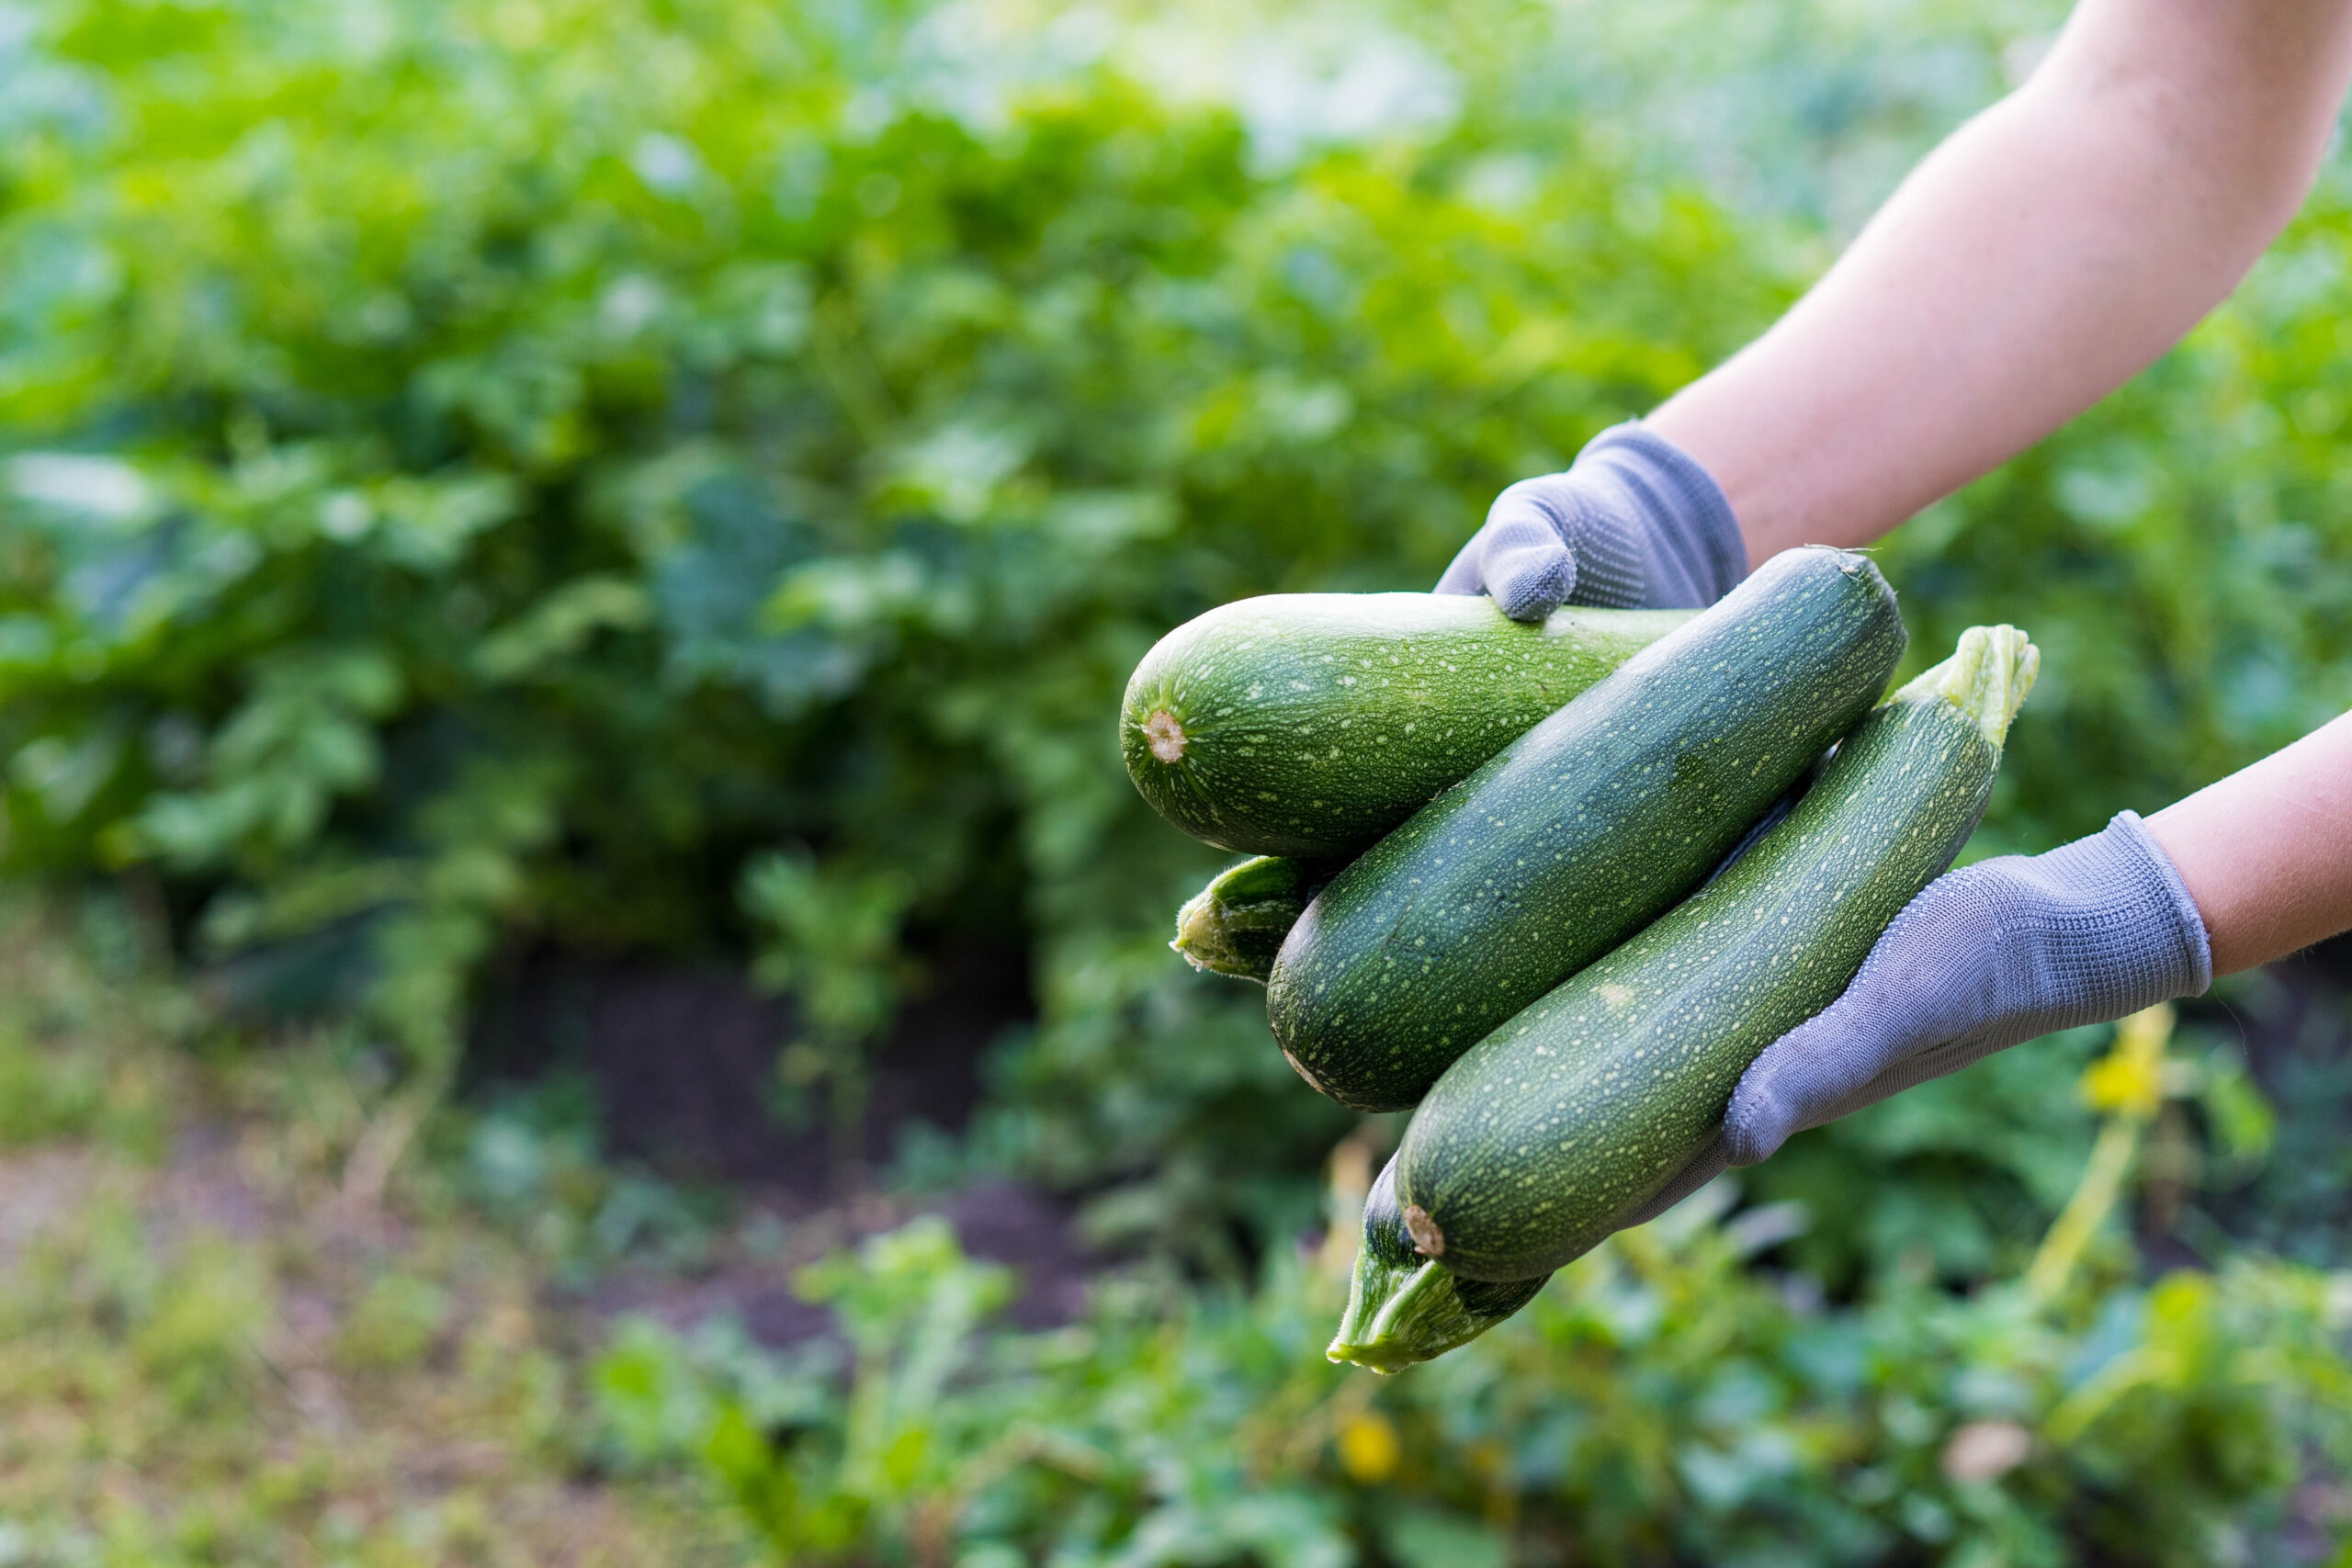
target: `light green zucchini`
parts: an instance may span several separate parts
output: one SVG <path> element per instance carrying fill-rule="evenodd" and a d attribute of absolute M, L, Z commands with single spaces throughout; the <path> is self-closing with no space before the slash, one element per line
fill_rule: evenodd
<path fill-rule="evenodd" d="M 1226 604 L 1176 628 L 1152 649 L 1135 671 L 1123 703 L 1120 743 L 1137 790 L 1170 822 L 1202 840 L 1240 852 L 1317 858 L 1351 857 L 1647 645 L 1690 619 L 1691 612 L 1563 608 L 1539 626 L 1512 622 L 1484 597 L 1396 592 L 1269 595 Z"/>

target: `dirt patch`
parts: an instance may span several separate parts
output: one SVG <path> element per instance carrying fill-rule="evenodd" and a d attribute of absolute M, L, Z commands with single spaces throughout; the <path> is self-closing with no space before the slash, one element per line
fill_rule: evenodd
<path fill-rule="evenodd" d="M 487 991 L 469 1048 L 470 1075 L 478 1081 L 527 1079 L 555 1069 L 580 1073 L 594 1087 L 607 1150 L 681 1179 L 707 1179 L 792 1193 L 807 1207 L 844 1196 L 829 1131 L 819 1125 L 791 1126 L 780 1109 L 777 1057 L 798 1032 L 792 1009 L 728 970 L 606 962 L 559 952 L 541 952 L 516 962 Z M 980 1095 L 980 1062 L 1007 1028 L 1035 1017 L 1023 951 L 967 942 L 941 950 L 927 964 L 928 985 L 907 1004 L 872 1058 L 866 1108 L 856 1143 L 870 1166 L 888 1162 L 905 1126 L 918 1122 L 951 1134 L 966 1125 Z"/>
<path fill-rule="evenodd" d="M 777 1057 L 797 1032 L 792 1009 L 725 970 L 597 961 L 576 954 L 540 952 L 511 967 L 481 1008 L 469 1062 L 477 1087 L 567 1070 L 593 1087 L 606 1152 L 673 1179 L 717 1181 L 729 1188 L 750 1215 L 768 1210 L 791 1242 L 764 1257 L 730 1245 L 699 1274 L 618 1269 L 590 1291 L 589 1307 L 601 1315 L 639 1311 L 682 1327 L 723 1312 L 739 1315 L 754 1339 L 776 1347 L 830 1333 L 831 1314 L 793 1293 L 792 1275 L 829 1251 L 932 1212 L 947 1217 L 969 1256 L 1012 1268 L 1021 1286 L 1010 1317 L 1029 1329 L 1065 1324 L 1082 1310 L 1087 1279 L 1098 1263 L 1076 1238 L 1068 1204 L 1034 1187 L 996 1180 L 932 1200 L 897 1199 L 878 1191 L 874 1179 L 913 1124 L 952 1134 L 967 1125 L 980 1097 L 982 1061 L 1006 1030 L 1034 1017 L 1024 954 L 972 942 L 939 952 L 928 965 L 930 984 L 903 1008 L 891 1033 L 873 1055 L 867 1107 L 855 1142 L 865 1168 L 843 1175 L 827 1128 L 793 1124 L 778 1111 Z"/>

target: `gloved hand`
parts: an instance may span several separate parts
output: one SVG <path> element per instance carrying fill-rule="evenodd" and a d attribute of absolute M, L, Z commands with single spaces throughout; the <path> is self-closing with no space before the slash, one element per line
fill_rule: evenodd
<path fill-rule="evenodd" d="M 1634 421 L 1606 430 L 1586 446 L 1567 472 L 1522 480 L 1506 489 L 1437 584 L 1437 593 L 1487 594 L 1514 620 L 1540 620 L 1562 603 L 1610 607 L 1695 608 L 1712 604 L 1747 576 L 1747 548 L 1728 502 L 1705 469 L 1674 445 Z"/>
<path fill-rule="evenodd" d="M 2158 1002 L 2203 993 L 2212 976 L 2204 922 L 2175 866 L 2135 814 L 2125 810 L 2099 832 L 2037 857 L 2003 856 L 1949 873 L 1926 888 L 1890 924 L 1839 1000 L 1774 1043 L 1749 1066 L 1733 1094 L 1721 1136 L 1627 1224 L 1653 1218 L 1730 1165 L 1753 1165 L 1770 1156 L 1792 1133 L 1821 1125 L 2030 1039 L 2064 1029 L 2119 1019 Z"/>

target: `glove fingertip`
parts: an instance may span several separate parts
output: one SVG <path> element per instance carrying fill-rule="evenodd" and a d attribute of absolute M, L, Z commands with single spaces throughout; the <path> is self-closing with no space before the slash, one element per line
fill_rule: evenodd
<path fill-rule="evenodd" d="M 1549 615 L 1572 592 L 1577 573 L 1574 555 L 1564 547 L 1555 545 L 1544 549 L 1521 548 L 1509 553 L 1489 574 L 1487 587 L 1498 605 L 1511 620 L 1538 621 Z"/>
<path fill-rule="evenodd" d="M 1750 1166 L 1769 1158 L 1794 1132 L 1804 1112 L 1808 1064 L 1816 1069 L 1830 1053 L 1829 1043 L 1815 1038 L 1835 1026 L 1837 1003 L 1832 1008 L 1784 1033 L 1750 1064 L 1736 1085 L 1724 1116 L 1724 1141 L 1731 1166 Z"/>
<path fill-rule="evenodd" d="M 1772 1088 L 1760 1087 L 1751 1091 L 1749 1079 L 1744 1077 L 1725 1112 L 1724 1126 L 1724 1151 L 1730 1167 L 1745 1167 L 1760 1163 L 1775 1153 L 1790 1134 L 1794 1114 Z"/>

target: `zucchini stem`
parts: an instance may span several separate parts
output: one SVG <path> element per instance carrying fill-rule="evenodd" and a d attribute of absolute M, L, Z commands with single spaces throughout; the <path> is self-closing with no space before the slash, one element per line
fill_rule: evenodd
<path fill-rule="evenodd" d="M 1378 1325 L 1386 1310 L 1430 1275 L 1443 1277 L 1443 1269 L 1425 1261 L 1401 1265 L 1382 1264 L 1366 1250 L 1360 1250 L 1352 1271 L 1350 1297 L 1335 1336 L 1326 1353 L 1331 1361 L 1361 1365 L 1378 1372 L 1395 1372 L 1427 1357 L 1413 1348 L 1388 1342 Z"/>
<path fill-rule="evenodd" d="M 2001 748 L 2012 721 L 2032 688 L 2039 669 L 2040 651 L 2020 629 L 2007 625 L 1970 627 L 1962 634 L 1954 655 L 1907 682 L 1889 698 L 1890 702 L 1944 700 L 1973 719 L 1992 746 Z"/>
<path fill-rule="evenodd" d="M 1283 857 L 1260 856 L 1227 869 L 1179 909 L 1172 948 L 1196 969 L 1265 983 L 1285 938 L 1328 875 L 1328 867 Z"/>
<path fill-rule="evenodd" d="M 1326 1356 L 1332 1361 L 1360 1365 L 1376 1372 L 1392 1373 L 1437 1357 L 1476 1338 L 1520 1310 L 1539 1292 L 1549 1275 L 1501 1286 L 1463 1280 L 1433 1259 L 1396 1264 L 1381 1263 L 1367 1248 L 1359 1251 L 1347 1307 Z"/>
<path fill-rule="evenodd" d="M 1347 1310 L 1326 1356 L 1330 1360 L 1362 1366 L 1376 1372 L 1393 1373 L 1439 1355 L 1476 1337 L 1500 1317 L 1487 1317 L 1470 1311 L 1462 1300 L 1451 1273 L 1431 1260 L 1403 1267 L 1385 1266 L 1360 1258 Z"/>

